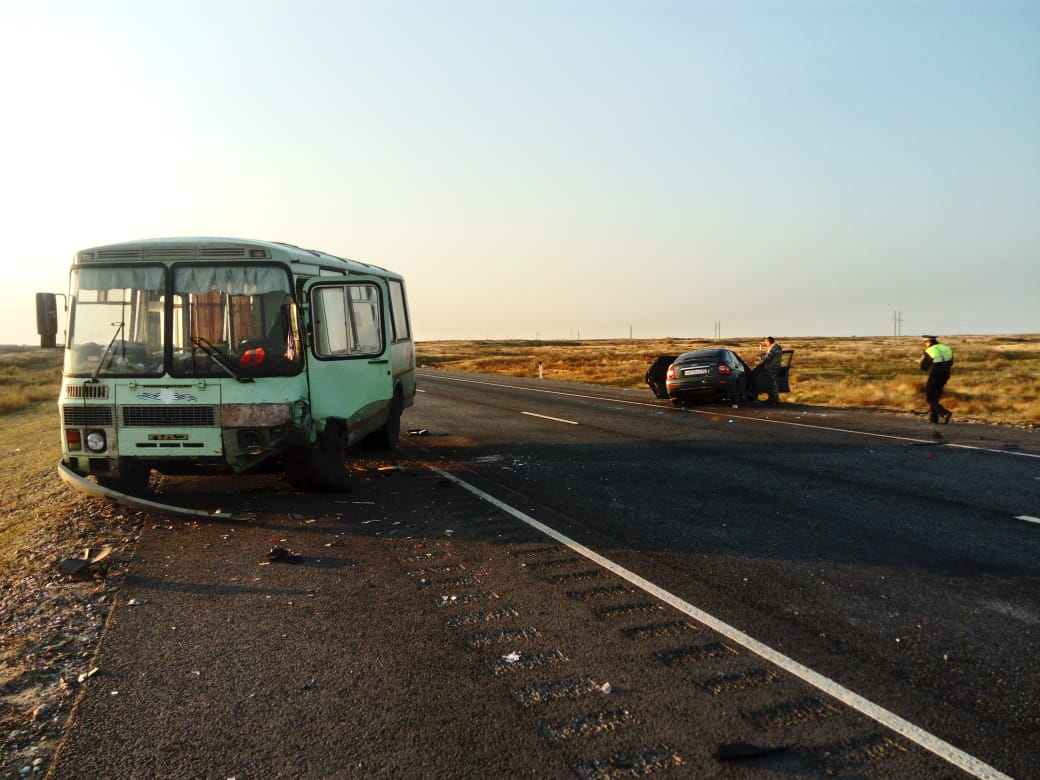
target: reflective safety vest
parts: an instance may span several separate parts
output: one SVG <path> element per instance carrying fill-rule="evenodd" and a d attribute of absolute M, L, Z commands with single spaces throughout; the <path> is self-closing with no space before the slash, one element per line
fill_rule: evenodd
<path fill-rule="evenodd" d="M 926 354 L 931 358 L 933 363 L 938 363 L 951 362 L 953 358 L 952 349 L 944 344 L 938 343 L 929 347 L 925 350 Z"/>

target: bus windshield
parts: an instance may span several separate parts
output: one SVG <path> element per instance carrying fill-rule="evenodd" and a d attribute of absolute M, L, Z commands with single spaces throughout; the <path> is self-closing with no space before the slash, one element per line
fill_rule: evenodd
<path fill-rule="evenodd" d="M 301 357 L 296 330 L 293 326 L 293 306 L 289 275 L 281 266 L 207 265 L 175 266 L 173 273 L 172 330 L 173 363 L 170 372 L 175 376 L 220 376 L 249 377 L 291 375 L 301 369 Z"/>
<path fill-rule="evenodd" d="M 161 265 L 127 267 L 86 267 L 73 270 L 70 289 L 71 305 L 68 349 L 65 355 L 65 373 L 70 374 L 136 376 L 155 376 L 163 373 L 163 346 L 165 270 Z"/>
<path fill-rule="evenodd" d="M 298 373 L 303 365 L 288 272 L 278 265 L 178 265 L 170 269 L 159 263 L 128 266 L 78 266 L 72 271 L 69 348 L 65 357 L 65 374 L 90 376 L 95 379 L 106 376 L 162 376 L 165 372 L 178 377 L 234 377 L 285 376 Z M 167 297 L 168 277 L 172 273 L 172 297 Z"/>

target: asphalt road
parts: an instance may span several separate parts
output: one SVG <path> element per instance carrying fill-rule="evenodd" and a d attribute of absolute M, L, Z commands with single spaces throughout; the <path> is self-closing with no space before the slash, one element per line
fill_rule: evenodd
<path fill-rule="evenodd" d="M 720 777 L 1040 777 L 1040 668 L 1040 441 L 1029 431 L 952 422 L 937 439 L 919 417 L 787 406 L 675 410 L 644 392 L 424 370 L 417 404 L 403 419 L 409 435 L 394 460 L 362 458 L 355 465 L 349 495 L 301 495 L 274 478 L 164 481 L 159 501 L 254 513 L 253 520 L 188 522 L 160 519 L 147 528 L 50 776 L 75 777 Z M 299 563 L 267 562 L 271 545 L 293 549 Z"/>

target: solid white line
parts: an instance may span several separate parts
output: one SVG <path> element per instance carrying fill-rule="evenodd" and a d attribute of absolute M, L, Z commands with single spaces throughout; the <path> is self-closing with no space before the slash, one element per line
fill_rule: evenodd
<path fill-rule="evenodd" d="M 1015 517 L 1016 519 L 1036 524 L 1040 524 L 1040 518 L 1024 515 L 1020 515 Z"/>
<path fill-rule="evenodd" d="M 446 471 L 431 466 L 433 471 L 597 564 L 745 648 L 904 737 L 977 778 L 992 780 L 1012 780 L 1008 776 L 978 759 L 820 674 L 786 656 L 586 547 L 513 507 Z"/>
<path fill-rule="evenodd" d="M 544 415 L 526 411 L 522 411 L 521 414 L 553 421 L 574 425 L 579 425 L 579 423 L 575 421 Z"/>
<path fill-rule="evenodd" d="M 938 442 L 933 439 L 919 438 L 833 427 L 751 416 L 727 414 L 727 419 L 740 419 L 772 424 L 783 425 L 902 441 L 920 444 L 942 445 L 946 447 L 1040 459 L 1040 454 L 1020 451 L 986 448 L 949 442 Z M 640 406 L 662 410 L 662 405 L 640 401 L 636 401 L 522 386 L 447 376 L 439 374 L 432 378 L 450 381 L 482 385 L 584 399 Z M 719 411 L 699 410 L 690 409 L 686 412 L 704 415 L 717 416 Z"/>

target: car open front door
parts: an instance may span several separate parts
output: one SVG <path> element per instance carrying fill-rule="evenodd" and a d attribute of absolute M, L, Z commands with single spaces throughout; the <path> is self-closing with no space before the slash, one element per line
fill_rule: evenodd
<path fill-rule="evenodd" d="M 790 392 L 790 386 L 789 382 L 790 376 L 790 368 L 793 357 L 793 350 L 783 350 L 781 364 L 777 378 L 777 383 L 779 391 L 785 393 Z"/>
<path fill-rule="evenodd" d="M 779 392 L 784 393 L 790 392 L 790 368 L 794 350 L 782 350 L 781 364 L 777 376 L 777 385 Z M 770 392 L 769 381 L 764 369 L 764 363 L 760 363 L 751 371 L 752 389 L 756 395 Z"/>
<path fill-rule="evenodd" d="M 348 278 L 317 278 L 305 284 L 308 324 L 308 371 L 312 417 L 316 420 L 334 419 L 345 420 L 350 444 L 356 442 L 385 423 L 393 393 L 386 311 L 386 295 L 382 280 L 372 277 L 352 276 Z"/>

